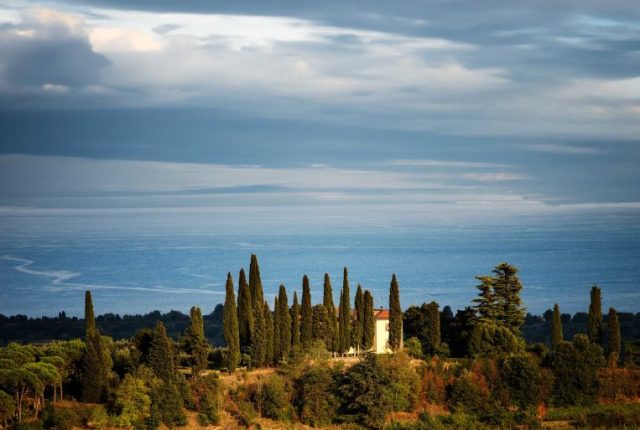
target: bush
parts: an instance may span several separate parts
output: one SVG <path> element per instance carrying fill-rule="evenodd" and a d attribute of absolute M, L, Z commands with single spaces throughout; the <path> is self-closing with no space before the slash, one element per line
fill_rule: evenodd
<path fill-rule="evenodd" d="M 244 400 L 238 401 L 238 416 L 241 425 L 248 427 L 253 425 L 258 415 L 252 403 Z"/>
<path fill-rule="evenodd" d="M 536 404 L 539 398 L 540 372 L 537 364 L 527 355 L 519 355 L 506 358 L 502 363 L 501 372 L 502 379 L 509 393 L 511 405 L 515 405 L 521 409 L 526 409 Z"/>
<path fill-rule="evenodd" d="M 295 381 L 296 397 L 296 404 L 300 420 L 304 423 L 313 426 L 321 426 L 330 424 L 335 416 L 338 403 L 337 399 L 333 392 L 333 386 L 334 384 L 332 371 L 328 368 L 324 366 L 314 366 L 309 368 Z"/>
<path fill-rule="evenodd" d="M 598 369 L 604 365 L 602 348 L 595 344 L 590 343 L 586 335 L 575 335 L 573 343 L 564 341 L 557 345 L 551 359 L 555 381 L 553 391 L 553 401 L 555 405 L 585 405 L 593 402 L 598 389 L 598 382 L 597 375 Z"/>
<path fill-rule="evenodd" d="M 209 419 L 206 414 L 200 413 L 198 413 L 197 416 L 197 421 L 200 426 L 205 427 L 209 425 L 210 423 Z"/>
<path fill-rule="evenodd" d="M 288 418 L 290 401 L 285 381 L 283 377 L 274 374 L 267 382 L 263 383 L 260 393 L 260 402 L 262 415 L 268 418 L 276 420 L 284 420 Z"/>
<path fill-rule="evenodd" d="M 478 386 L 469 376 L 465 375 L 458 378 L 448 387 L 448 398 L 453 412 L 461 412 L 472 413 L 478 415 L 484 415 L 488 410 L 488 398 L 487 393 Z"/>
<path fill-rule="evenodd" d="M 421 359 L 423 356 L 422 345 L 417 337 L 411 337 L 405 341 L 404 345 L 410 355 L 415 358 Z"/>
<path fill-rule="evenodd" d="M 516 337 L 508 328 L 492 323 L 479 323 L 474 325 L 469 342 L 469 355 L 474 356 L 481 356 L 485 357 L 513 353 L 518 353 L 524 351 L 524 346 L 521 340 Z"/>
<path fill-rule="evenodd" d="M 201 377 L 191 385 L 191 397 L 193 398 L 194 408 L 198 413 L 206 416 L 209 423 L 216 424 L 219 422 L 219 415 L 221 390 L 219 378 L 216 374 L 211 374 Z"/>

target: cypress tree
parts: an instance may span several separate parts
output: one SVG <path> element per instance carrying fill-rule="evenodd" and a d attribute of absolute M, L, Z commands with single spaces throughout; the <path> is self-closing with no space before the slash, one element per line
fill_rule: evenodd
<path fill-rule="evenodd" d="M 591 288 L 590 297 L 590 303 L 588 315 L 588 337 L 591 343 L 602 344 L 602 312 L 601 289 L 595 285 Z"/>
<path fill-rule="evenodd" d="M 352 333 L 352 345 L 358 353 L 363 343 L 364 331 L 364 314 L 365 310 L 364 297 L 361 285 L 358 284 L 356 293 L 354 301 L 354 305 L 355 313 L 353 320 Z"/>
<path fill-rule="evenodd" d="M 267 323 L 265 320 L 264 303 L 264 297 L 262 285 L 258 263 L 256 255 L 252 253 L 251 258 L 249 280 L 249 289 L 251 293 L 254 320 L 253 325 L 251 351 L 252 365 L 255 367 L 263 367 L 267 362 L 268 338 Z"/>
<path fill-rule="evenodd" d="M 149 365 L 155 374 L 162 382 L 152 392 L 153 410 L 152 414 L 163 421 L 167 426 L 171 427 L 176 424 L 181 424 L 185 422 L 186 418 L 182 409 L 182 400 L 178 386 L 178 376 L 176 370 L 174 358 L 173 347 L 171 340 L 167 337 L 166 330 L 162 322 L 158 321 L 153 332 L 149 356 Z"/>
<path fill-rule="evenodd" d="M 342 354 L 348 352 L 351 342 L 351 319 L 350 296 L 348 276 L 348 271 L 345 266 L 343 274 L 343 287 L 341 291 L 339 310 L 339 336 L 340 340 L 338 352 Z"/>
<path fill-rule="evenodd" d="M 184 339 L 185 347 L 190 355 L 190 359 L 193 378 L 197 379 L 201 371 L 206 369 L 208 364 L 208 346 L 204 334 L 204 325 L 201 310 L 197 307 L 192 307 L 190 311 L 191 324 L 187 329 Z M 234 317 L 236 316 L 235 306 L 233 307 Z M 227 312 L 223 307 L 223 314 Z M 228 328 L 224 326 L 225 331 Z M 233 288 L 232 283 L 230 288 Z"/>
<path fill-rule="evenodd" d="M 265 326 L 266 336 L 266 342 L 265 365 L 269 366 L 274 364 L 274 324 L 273 317 L 271 311 L 267 302 L 265 300 L 263 309 L 264 315 Z"/>
<path fill-rule="evenodd" d="M 86 290 L 85 297 L 85 333 L 86 351 L 83 358 L 82 369 L 82 397 L 85 402 L 96 403 L 100 402 L 104 396 L 108 381 L 108 370 L 104 354 L 101 336 L 96 325 L 92 301 L 91 292 Z"/>
<path fill-rule="evenodd" d="M 330 321 L 328 313 L 326 308 L 323 304 L 318 304 L 313 307 L 312 311 L 313 317 L 313 339 L 317 341 L 322 341 L 325 345 L 331 341 L 330 336 Z"/>
<path fill-rule="evenodd" d="M 96 325 L 91 293 L 88 289 L 85 293 L 85 338 L 89 338 L 93 334 L 97 333 L 97 329 Z"/>
<path fill-rule="evenodd" d="M 479 290 L 478 297 L 472 301 L 477 304 L 473 307 L 477 313 L 477 321 L 485 323 L 495 322 L 496 315 L 497 311 L 496 306 L 497 308 L 496 298 L 493 292 L 493 278 L 490 276 L 477 276 L 476 279 L 480 281 L 480 284 L 475 287 Z"/>
<path fill-rule="evenodd" d="M 373 346 L 373 343 L 375 335 L 375 319 L 373 311 L 374 306 L 373 303 L 373 298 L 371 293 L 369 290 L 365 290 L 364 295 L 364 322 L 363 343 L 362 348 L 366 351 L 370 350 Z"/>
<path fill-rule="evenodd" d="M 302 297 L 301 320 L 301 342 L 303 349 L 307 350 L 311 346 L 313 338 L 312 317 L 313 318 L 310 291 L 309 280 L 306 274 L 303 278 L 303 293 Z"/>
<path fill-rule="evenodd" d="M 427 321 L 426 344 L 422 346 L 426 348 L 428 353 L 433 354 L 437 354 L 441 343 L 441 330 L 439 306 L 437 302 L 433 301 L 427 305 Z"/>
<path fill-rule="evenodd" d="M 226 292 L 225 301 L 223 309 L 223 334 L 224 340 L 227 346 L 227 368 L 231 373 L 235 370 L 240 361 L 240 343 L 239 336 L 238 313 L 236 306 L 236 302 L 231 273 L 229 272 L 226 283 Z"/>
<path fill-rule="evenodd" d="M 514 266 L 504 263 L 500 263 L 495 267 L 493 271 L 495 275 L 493 279 L 493 290 L 497 304 L 496 315 L 494 315 L 498 322 L 511 330 L 515 335 L 519 335 L 520 328 L 524 321 L 525 317 L 525 309 L 522 305 L 522 301 L 520 297 L 520 293 L 522 289 L 522 285 L 517 275 L 518 269 Z"/>
<path fill-rule="evenodd" d="M 551 345 L 553 350 L 556 350 L 557 346 L 564 340 L 562 324 L 560 311 L 559 309 L 559 305 L 556 303 L 553 310 L 552 324 Z"/>
<path fill-rule="evenodd" d="M 291 310 L 291 325 L 292 329 L 291 340 L 292 349 L 294 352 L 301 347 L 300 338 L 300 309 L 296 292 L 294 290 L 293 302 Z"/>
<path fill-rule="evenodd" d="M 254 322 L 253 310 L 251 294 L 249 287 L 247 283 L 244 269 L 241 269 L 239 275 L 238 299 L 237 316 L 238 321 L 240 344 L 243 351 L 247 351 L 251 345 L 252 341 L 252 333 Z"/>
<path fill-rule="evenodd" d="M 336 313 L 336 309 L 334 303 L 331 283 L 330 278 L 328 273 L 324 273 L 323 305 L 326 307 L 330 323 L 329 331 L 330 331 L 328 336 L 330 340 L 326 347 L 331 351 L 337 351 L 339 342 L 338 335 L 338 321 Z"/>
<path fill-rule="evenodd" d="M 390 284 L 389 303 L 389 344 L 392 350 L 395 352 L 402 346 L 402 311 L 400 303 L 398 282 L 394 273 Z"/>
<path fill-rule="evenodd" d="M 620 356 L 621 348 L 621 338 L 620 325 L 617 311 L 613 308 L 609 308 L 608 319 L 608 342 L 609 364 L 612 367 L 616 367 L 618 361 Z"/>
<path fill-rule="evenodd" d="M 273 331 L 274 335 L 273 344 L 273 350 L 274 364 L 280 361 L 282 357 L 281 348 L 282 346 L 281 341 L 280 322 L 281 324 L 280 310 L 279 299 L 279 295 L 274 296 L 273 321 Z"/>
<path fill-rule="evenodd" d="M 292 330 L 291 317 L 289 313 L 288 303 L 288 299 L 285 286 L 281 285 L 279 289 L 278 299 L 279 311 L 278 313 L 279 317 L 279 331 L 277 332 L 280 354 L 279 360 L 280 359 L 286 360 L 290 353 L 292 338 Z"/>

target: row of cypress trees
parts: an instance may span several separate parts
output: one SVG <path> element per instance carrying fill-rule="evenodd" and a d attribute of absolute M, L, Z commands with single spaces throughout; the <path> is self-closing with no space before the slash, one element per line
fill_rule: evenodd
<path fill-rule="evenodd" d="M 590 303 L 588 313 L 588 318 L 587 335 L 590 342 L 604 347 L 604 329 L 602 309 L 602 296 L 601 289 L 595 285 L 591 288 L 590 295 Z M 608 311 L 607 330 L 607 343 L 608 361 L 611 366 L 615 366 L 619 359 L 621 351 L 621 339 L 620 324 L 616 309 L 611 306 Z M 556 303 L 553 310 L 551 340 L 552 348 L 555 349 L 564 340 L 560 310 L 558 304 Z"/>
<path fill-rule="evenodd" d="M 352 311 L 347 267 L 344 271 L 338 311 L 334 305 L 330 275 L 324 274 L 323 304 L 312 305 L 309 279 L 305 274 L 302 281 L 302 297 L 299 303 L 298 296 L 294 291 L 292 306 L 289 306 L 287 291 L 284 285 L 280 285 L 272 310 L 265 300 L 257 257 L 252 254 L 248 282 L 244 270 L 240 270 L 238 283 L 237 304 L 231 272 L 227 276 L 226 293 L 223 317 L 224 339 L 228 349 L 227 366 L 232 372 L 244 358 L 252 367 L 261 367 L 285 361 L 293 354 L 311 349 L 316 341 L 322 341 L 329 351 L 342 355 L 352 348 L 358 353 L 372 348 L 375 334 L 374 302 L 371 292 L 358 285 Z M 390 347 L 396 351 L 402 344 L 402 312 L 400 306 L 398 284 L 394 274 L 390 291 Z"/>

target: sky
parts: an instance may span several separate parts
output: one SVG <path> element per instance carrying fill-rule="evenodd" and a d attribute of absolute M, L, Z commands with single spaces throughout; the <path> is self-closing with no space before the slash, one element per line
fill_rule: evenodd
<path fill-rule="evenodd" d="M 638 222 L 640 209 L 640 11 L 636 2 L 626 0 L 482 1 L 297 1 L 125 0 L 42 1 L 0 0 L 0 216 L 19 218 L 26 215 L 185 213 L 205 214 L 223 224 L 244 217 L 254 225 L 278 222 L 283 229 L 297 223 L 312 225 L 400 225 L 436 222 L 486 222 L 523 219 L 620 216 Z"/>

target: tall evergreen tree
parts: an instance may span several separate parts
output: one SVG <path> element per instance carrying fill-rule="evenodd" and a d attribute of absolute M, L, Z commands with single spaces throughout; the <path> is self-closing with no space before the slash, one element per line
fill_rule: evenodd
<path fill-rule="evenodd" d="M 441 339 L 441 330 L 439 306 L 437 302 L 433 301 L 427 305 L 426 314 L 427 318 L 426 337 L 426 345 L 423 346 L 427 353 L 433 354 L 437 354 L 440 349 Z"/>
<path fill-rule="evenodd" d="M 333 351 L 337 351 L 339 342 L 338 335 L 338 321 L 336 313 L 336 309 L 334 304 L 332 288 L 330 278 L 328 273 L 324 273 L 323 305 L 327 308 L 328 316 L 331 324 L 329 329 L 330 331 L 329 335 L 330 341 L 327 347 L 328 350 Z"/>
<path fill-rule="evenodd" d="M 252 299 L 252 303 L 254 307 L 254 315 L 263 312 L 264 298 L 263 288 L 261 280 L 260 271 L 258 262 L 256 254 L 252 254 L 250 263 L 249 284 L 249 288 L 251 293 Z M 256 312 L 255 309 L 259 309 Z"/>
<path fill-rule="evenodd" d="M 204 331 L 204 325 L 201 311 L 199 307 L 192 307 L 190 311 L 190 325 L 187 329 L 183 340 L 185 348 L 189 354 L 193 378 L 197 379 L 202 371 L 206 369 L 208 364 L 208 345 L 205 338 Z M 235 304 L 234 306 L 234 318 L 236 315 Z M 224 330 L 228 329 L 225 325 Z M 224 308 L 224 312 L 228 311 Z M 230 288 L 233 288 L 232 283 Z"/>
<path fill-rule="evenodd" d="M 313 322 L 312 326 L 313 330 L 313 339 L 316 341 L 322 341 L 326 345 L 331 342 L 330 333 L 330 321 L 327 309 L 323 304 L 317 304 L 312 309 L 312 315 Z"/>
<path fill-rule="evenodd" d="M 178 377 L 176 369 L 172 342 L 168 337 L 164 325 L 159 320 L 152 334 L 151 345 L 149 355 L 149 366 L 162 383 L 155 387 L 152 393 L 152 415 L 161 420 L 170 427 L 177 424 L 184 424 L 186 420 L 182 406 L 183 403 L 178 386 Z"/>
<path fill-rule="evenodd" d="M 274 326 L 273 317 L 271 311 L 267 302 L 264 302 L 264 316 L 266 336 L 266 346 L 265 361 L 265 365 L 269 366 L 274 364 Z"/>
<path fill-rule="evenodd" d="M 354 302 L 355 316 L 354 314 L 352 329 L 352 345 L 358 353 L 363 344 L 364 332 L 364 323 L 365 307 L 364 296 L 362 288 L 360 284 L 358 284 Z"/>
<path fill-rule="evenodd" d="M 274 296 L 273 321 L 273 331 L 274 335 L 273 344 L 273 358 L 274 364 L 279 362 L 282 358 L 282 354 L 281 347 L 282 349 L 281 338 L 281 332 L 280 325 L 281 319 L 280 314 L 279 295 Z"/>
<path fill-rule="evenodd" d="M 109 369 L 106 362 L 103 347 L 102 339 L 96 325 L 91 293 L 90 291 L 86 291 L 85 298 L 85 340 L 87 348 L 83 358 L 82 369 L 82 397 L 85 402 L 95 403 L 99 402 L 103 399 L 108 382 Z"/>
<path fill-rule="evenodd" d="M 389 303 L 389 345 L 394 352 L 401 348 L 402 344 L 402 319 L 403 321 L 402 311 L 400 303 L 398 282 L 395 274 L 394 273 L 390 284 Z"/>
<path fill-rule="evenodd" d="M 621 350 L 621 338 L 620 325 L 617 311 L 613 308 L 609 308 L 608 319 L 607 323 L 608 327 L 608 343 L 609 363 L 611 367 L 615 367 L 619 359 Z"/>
<path fill-rule="evenodd" d="M 225 343 L 227 346 L 227 368 L 231 373 L 235 370 L 240 361 L 240 343 L 239 334 L 238 313 L 233 285 L 233 280 L 230 272 L 227 277 L 226 286 L 226 292 L 225 301 L 223 309 L 223 335 Z"/>
<path fill-rule="evenodd" d="M 251 334 L 253 329 L 254 321 L 253 309 L 251 292 L 247 283 L 244 269 L 241 269 L 239 275 L 238 297 L 237 316 L 238 321 L 240 344 L 243 351 L 247 351 L 251 345 L 252 341 L 252 337 Z"/>
<path fill-rule="evenodd" d="M 558 303 L 556 303 L 553 310 L 552 325 L 551 345 L 553 350 L 555 350 L 561 341 L 562 342 L 564 340 L 562 324 L 561 316 Z"/>
<path fill-rule="evenodd" d="M 590 303 L 588 315 L 588 337 L 591 343 L 602 344 L 602 326 L 603 326 L 601 289 L 595 285 L 591 288 L 590 297 Z"/>
<path fill-rule="evenodd" d="M 476 288 L 479 290 L 478 297 L 472 301 L 477 304 L 473 306 L 477 313 L 477 320 L 484 323 L 491 322 L 495 322 L 497 306 L 496 297 L 493 292 L 493 283 L 494 279 L 490 276 L 478 276 L 475 278 L 481 282 Z"/>
<path fill-rule="evenodd" d="M 294 290 L 293 302 L 291 310 L 291 325 L 292 329 L 291 340 L 292 349 L 295 353 L 301 346 L 300 339 L 300 307 L 298 301 L 297 293 Z"/>
<path fill-rule="evenodd" d="M 303 278 L 303 289 L 301 315 L 301 342 L 303 349 L 307 349 L 311 346 L 313 338 L 312 317 L 313 319 L 309 280 L 306 274 Z"/>
<path fill-rule="evenodd" d="M 279 289 L 278 300 L 279 310 L 278 315 L 279 321 L 278 325 L 279 329 L 277 333 L 280 353 L 279 359 L 286 360 L 290 353 L 292 338 L 292 327 L 288 304 L 288 299 L 285 286 L 281 285 Z"/>
<path fill-rule="evenodd" d="M 267 364 L 268 345 L 267 340 L 268 333 L 267 328 L 267 323 L 265 320 L 264 303 L 264 296 L 258 263 L 256 255 L 252 253 L 251 257 L 249 279 L 249 289 L 251 293 L 254 320 L 253 325 L 251 351 L 252 365 L 255 367 L 261 367 Z"/>
<path fill-rule="evenodd" d="M 369 290 L 365 290 L 364 295 L 364 322 L 363 343 L 362 348 L 366 351 L 370 350 L 373 346 L 374 339 L 375 335 L 375 319 L 373 310 L 374 306 L 373 301 L 373 296 Z"/>
<path fill-rule="evenodd" d="M 517 275 L 518 269 L 514 266 L 504 263 L 500 263 L 494 269 L 493 290 L 497 304 L 496 315 L 497 321 L 507 327 L 516 335 L 520 335 L 520 328 L 524 321 L 525 317 L 525 309 L 522 305 L 522 301 L 520 297 L 520 293 L 522 289 L 522 285 Z"/>
<path fill-rule="evenodd" d="M 339 310 L 339 339 L 340 339 L 338 351 L 340 354 L 348 352 L 351 344 L 351 317 L 350 296 L 348 276 L 348 271 L 345 266 L 343 276 L 343 287 L 341 291 Z"/>

